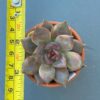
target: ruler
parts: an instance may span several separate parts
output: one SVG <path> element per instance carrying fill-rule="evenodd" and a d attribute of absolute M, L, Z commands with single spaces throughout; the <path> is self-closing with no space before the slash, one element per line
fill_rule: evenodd
<path fill-rule="evenodd" d="M 22 40 L 25 36 L 25 0 L 7 0 L 7 24 L 6 41 L 6 60 L 5 77 L 5 100 L 24 100 L 24 76 L 22 72 L 22 65 L 24 58 L 25 53 L 21 43 L 21 38 Z"/>

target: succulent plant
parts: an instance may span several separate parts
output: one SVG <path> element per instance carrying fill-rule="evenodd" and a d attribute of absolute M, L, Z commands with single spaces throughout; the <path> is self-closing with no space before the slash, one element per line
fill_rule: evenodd
<path fill-rule="evenodd" d="M 82 43 L 75 39 L 75 38 L 69 28 L 66 21 L 53 25 L 48 21 L 44 21 L 41 26 L 36 26 L 35 29 L 28 33 L 27 35 L 22 41 L 23 48 L 25 49 L 25 54 L 27 55 L 22 65 L 22 72 L 28 75 L 34 75 L 35 81 L 36 79 L 37 84 L 48 83 L 54 81 L 65 86 L 66 86 L 70 76 L 70 71 L 71 73 L 71 74 L 78 70 L 82 68 L 83 64 L 83 62 L 81 58 L 81 54 L 84 47 Z"/>

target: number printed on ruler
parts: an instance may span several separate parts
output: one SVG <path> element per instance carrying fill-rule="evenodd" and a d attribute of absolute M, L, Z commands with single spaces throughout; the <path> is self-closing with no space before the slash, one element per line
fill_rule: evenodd
<path fill-rule="evenodd" d="M 24 100 L 24 75 L 22 73 L 22 63 L 24 59 L 24 50 L 21 43 L 21 38 L 22 40 L 25 36 L 25 0 L 7 0 L 7 25 L 6 42 L 6 63 L 5 80 L 5 100 Z"/>

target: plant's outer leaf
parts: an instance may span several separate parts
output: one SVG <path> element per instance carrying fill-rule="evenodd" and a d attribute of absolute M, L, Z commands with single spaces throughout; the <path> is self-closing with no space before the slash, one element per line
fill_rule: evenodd
<path fill-rule="evenodd" d="M 79 41 L 75 39 L 73 41 L 74 45 L 72 51 L 76 52 L 80 54 L 81 54 L 84 47 L 82 43 L 82 42 Z"/>
<path fill-rule="evenodd" d="M 55 76 L 55 68 L 52 67 L 48 65 L 44 64 L 42 64 L 39 69 L 39 74 L 40 76 L 43 80 L 44 81 L 47 83 L 51 82 L 54 78 Z"/>
<path fill-rule="evenodd" d="M 67 65 L 70 71 L 75 71 L 81 68 L 83 65 L 81 57 L 78 53 L 74 52 L 70 52 L 72 51 L 68 52 L 67 52 L 66 56 L 67 60 L 67 64 L 69 65 Z"/>
<path fill-rule="evenodd" d="M 34 76 L 37 84 L 39 85 L 43 83 L 44 83 L 44 82 L 39 75 L 39 73 L 35 74 Z"/>
<path fill-rule="evenodd" d="M 58 68 L 67 68 L 66 62 L 66 58 L 62 55 L 60 59 L 57 61 L 53 63 L 53 67 Z"/>
<path fill-rule="evenodd" d="M 43 23 L 42 27 L 44 27 L 48 29 L 50 32 L 52 30 L 53 26 L 51 23 L 48 23 L 50 22 L 45 20 Z"/>
<path fill-rule="evenodd" d="M 73 37 L 68 35 L 60 35 L 56 37 L 55 41 L 57 42 L 61 45 L 62 49 L 62 50 L 66 52 L 67 51 L 72 50 L 73 46 Z"/>
<path fill-rule="evenodd" d="M 65 86 L 65 88 L 68 81 L 69 74 L 67 68 L 56 68 L 56 72 L 55 79 L 56 82 L 61 84 Z"/>
<path fill-rule="evenodd" d="M 44 57 L 43 59 L 44 51 L 45 44 L 40 44 L 42 45 L 38 45 L 38 47 L 34 50 L 33 54 L 35 61 L 40 63 L 44 63 Z"/>
<path fill-rule="evenodd" d="M 63 22 L 58 24 L 57 24 L 54 26 L 51 33 L 52 33 L 51 36 L 52 34 L 52 38 L 54 38 L 59 35 L 72 35 L 71 31 L 69 29 L 66 21 Z"/>
<path fill-rule="evenodd" d="M 35 28 L 34 32 L 31 37 L 34 44 L 35 43 L 36 45 L 40 45 L 39 44 L 47 42 L 51 40 L 51 32 L 47 29 L 43 27 L 36 27 L 36 30 Z"/>
<path fill-rule="evenodd" d="M 35 61 L 33 56 L 29 56 L 29 57 L 25 59 L 22 65 L 22 72 L 29 75 L 32 75 L 38 72 L 39 68 L 40 65 L 37 63 Z"/>
<path fill-rule="evenodd" d="M 23 39 L 21 40 L 23 41 L 21 41 L 24 49 L 26 50 L 24 51 L 30 54 L 32 54 L 35 49 L 37 46 L 32 42 L 31 37 L 27 37 Z"/>

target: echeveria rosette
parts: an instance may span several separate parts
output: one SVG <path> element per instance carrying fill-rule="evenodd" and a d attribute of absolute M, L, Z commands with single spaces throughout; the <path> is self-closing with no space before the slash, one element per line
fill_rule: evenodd
<path fill-rule="evenodd" d="M 56 81 L 56 82 L 65 86 L 66 86 L 67 83 L 69 79 L 70 73 L 70 71 L 73 72 L 81 68 L 83 64 L 80 54 L 82 53 L 83 45 L 83 44 L 77 41 L 72 35 L 71 31 L 70 31 L 66 22 L 58 23 L 60 24 L 53 25 L 47 21 L 44 21 L 42 25 L 43 26 L 38 26 L 28 34 L 26 38 L 22 40 L 22 43 L 26 53 L 30 54 L 30 55 L 26 57 L 25 61 L 23 63 L 23 69 L 22 69 L 24 73 L 30 75 L 34 75 L 37 84 L 45 83 L 49 83 L 52 81 Z M 77 48 L 78 46 L 78 50 Z"/>
<path fill-rule="evenodd" d="M 44 59 L 47 64 L 53 64 L 53 63 L 61 58 L 61 51 L 60 50 L 61 48 L 59 44 L 55 42 L 51 42 L 47 44 L 44 49 L 45 50 Z"/>

